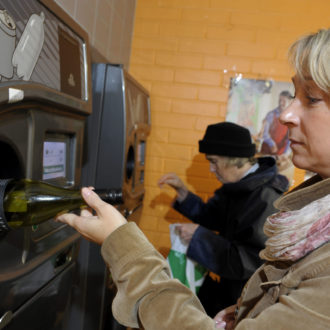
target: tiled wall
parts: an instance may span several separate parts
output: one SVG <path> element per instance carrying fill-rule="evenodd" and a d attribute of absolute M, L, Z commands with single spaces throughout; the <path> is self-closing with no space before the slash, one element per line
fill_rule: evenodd
<path fill-rule="evenodd" d="M 291 74 L 286 59 L 286 53 L 289 45 L 300 35 L 317 30 L 322 27 L 329 27 L 330 0 L 148 0 L 138 0 L 137 5 L 130 68 L 130 72 L 151 92 L 152 130 L 147 145 L 146 195 L 142 217 L 139 225 L 161 252 L 166 253 L 170 245 L 168 230 L 168 223 L 185 220 L 171 209 L 170 204 L 175 194 L 170 188 L 161 190 L 157 186 L 157 180 L 164 173 L 172 171 L 180 175 L 190 189 L 205 198 L 217 188 L 219 184 L 209 172 L 209 167 L 203 156 L 198 153 L 198 141 L 202 136 L 207 125 L 225 119 L 229 79 L 241 73 L 244 78 L 274 79 L 281 81 L 289 81 Z"/>
<path fill-rule="evenodd" d="M 131 50 L 132 35 L 133 31 L 136 0 L 56 0 L 57 3 L 77 22 L 88 32 L 90 41 L 94 49 L 92 55 L 97 60 L 103 57 L 109 62 L 117 64 L 124 64 L 125 69 L 128 69 Z"/>

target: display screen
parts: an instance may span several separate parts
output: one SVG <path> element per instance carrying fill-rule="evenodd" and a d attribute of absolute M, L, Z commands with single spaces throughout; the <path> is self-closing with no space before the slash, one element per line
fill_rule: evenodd
<path fill-rule="evenodd" d="M 44 141 L 43 160 L 43 180 L 52 179 L 62 177 L 66 177 L 66 167 L 67 159 L 66 161 L 67 149 L 66 151 L 67 146 L 66 142 L 48 141 Z"/>

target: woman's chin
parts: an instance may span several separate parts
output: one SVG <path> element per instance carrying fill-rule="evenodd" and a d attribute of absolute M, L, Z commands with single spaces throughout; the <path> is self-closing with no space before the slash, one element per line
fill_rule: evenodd
<path fill-rule="evenodd" d="M 307 158 L 302 156 L 293 154 L 292 161 L 292 162 L 294 165 L 296 167 L 300 169 L 312 171 L 314 171 L 315 170 L 311 170 L 310 165 Z"/>

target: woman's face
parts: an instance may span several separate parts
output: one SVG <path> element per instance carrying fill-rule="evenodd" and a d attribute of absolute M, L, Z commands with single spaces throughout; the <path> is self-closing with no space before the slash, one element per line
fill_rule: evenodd
<path fill-rule="evenodd" d="M 226 183 L 235 182 L 239 180 L 238 171 L 236 166 L 228 166 L 224 157 L 216 155 L 206 155 L 206 159 L 209 160 L 210 164 L 210 172 L 215 174 L 218 180 L 222 183 Z"/>
<path fill-rule="evenodd" d="M 323 91 L 311 80 L 303 82 L 294 76 L 293 81 L 295 88 L 295 97 L 291 103 L 282 113 L 280 117 L 280 121 L 289 128 L 289 139 L 291 144 L 291 148 L 293 152 L 293 162 L 297 167 L 309 170 L 318 173 L 324 178 L 330 177 L 330 95 Z"/>

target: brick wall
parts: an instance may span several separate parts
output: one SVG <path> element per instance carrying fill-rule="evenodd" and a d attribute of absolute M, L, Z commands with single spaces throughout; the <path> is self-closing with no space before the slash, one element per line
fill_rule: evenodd
<path fill-rule="evenodd" d="M 299 36 L 329 26 L 330 0 L 142 0 L 138 0 L 137 4 L 130 67 L 130 72 L 149 90 L 151 97 L 151 107 L 152 129 L 147 145 L 146 174 L 146 196 L 140 226 L 152 242 L 162 253 L 166 254 L 170 245 L 168 225 L 173 222 L 188 221 L 171 209 L 170 204 L 175 194 L 169 187 L 161 190 L 157 186 L 157 180 L 164 173 L 171 171 L 176 172 L 187 184 L 192 191 L 197 193 L 203 198 L 207 198 L 219 185 L 214 176 L 209 173 L 209 166 L 204 157 L 198 153 L 198 140 L 202 138 L 207 124 L 223 121 L 226 115 L 226 104 L 228 96 L 229 79 L 240 73 L 245 78 L 270 79 L 289 82 L 291 74 L 286 58 L 287 47 Z M 302 175 L 301 171 L 296 171 L 296 182 L 301 180 Z"/>

